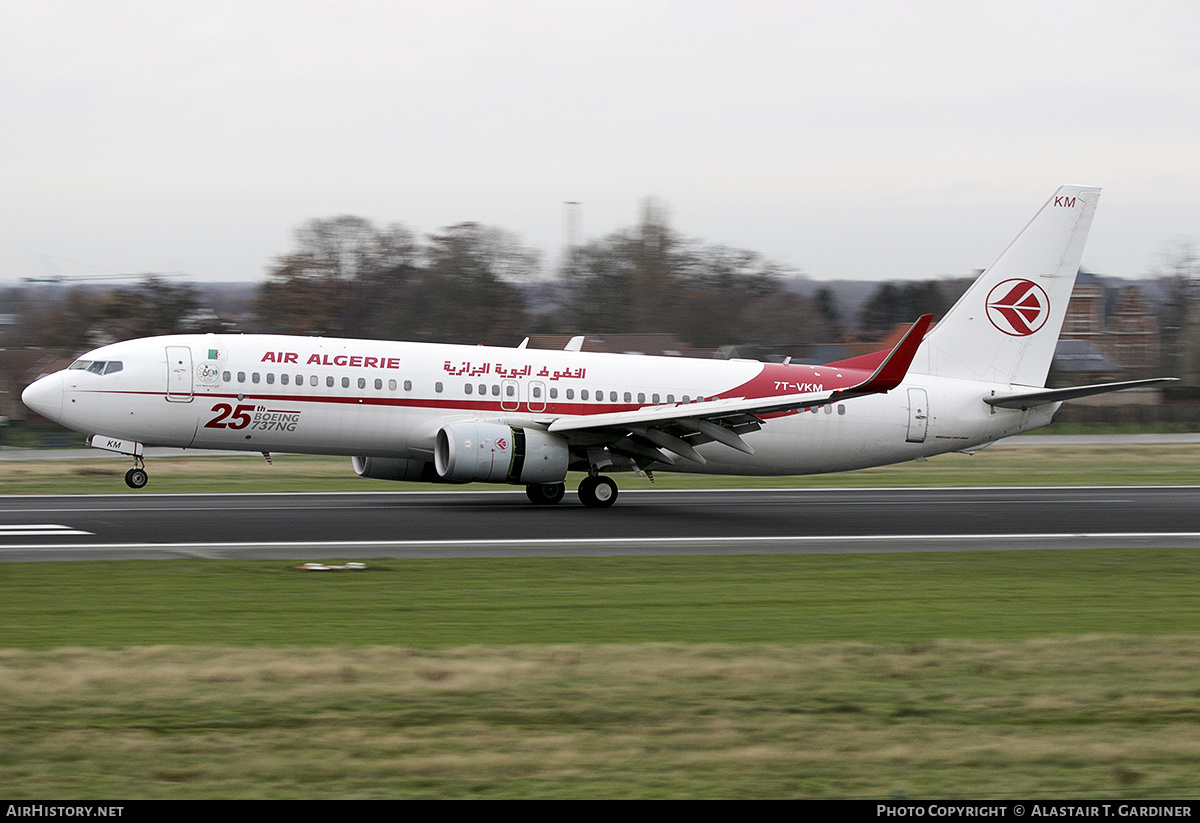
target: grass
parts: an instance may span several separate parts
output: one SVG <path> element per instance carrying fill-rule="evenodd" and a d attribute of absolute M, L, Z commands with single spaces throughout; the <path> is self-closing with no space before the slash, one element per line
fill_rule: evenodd
<path fill-rule="evenodd" d="M 919 463 L 913 462 L 838 474 L 758 478 L 656 473 L 654 485 L 629 473 L 618 478 L 622 488 L 787 487 L 966 486 L 1021 485 L 1191 485 L 1200 483 L 1200 444 L 1065 446 L 1032 447 L 998 444 L 971 455 L 947 454 Z M 503 488 L 489 484 L 454 486 L 368 480 L 353 475 L 348 457 L 277 455 L 270 466 L 259 455 L 221 457 L 179 457 L 148 460 L 147 467 L 151 480 L 145 492 L 184 493 L 256 491 L 296 492 L 309 491 L 395 491 L 407 489 Z M 127 489 L 122 478 L 129 465 L 123 457 L 64 460 L 0 462 L 0 494 L 142 493 Z M 578 479 L 567 479 L 571 488 Z"/>
<path fill-rule="evenodd" d="M 1112 550 L 816 556 L 377 561 L 369 572 L 311 574 L 275 561 L 192 561 L 1 564 L 0 617 L 8 650 L 0 652 L 0 783 L 10 798 L 159 797 L 890 797 L 1192 797 L 1200 786 L 1200 691 L 1194 679 L 1200 660 L 1200 573 L 1190 550 Z"/>
<path fill-rule="evenodd" d="M 1200 662 L 1198 638 L 1087 637 L 1003 642 L 946 640 L 920 644 L 588 645 L 477 647 L 422 651 L 394 647 L 271 649 L 153 647 L 118 651 L 0 652 L 0 687 L 5 699 L 0 725 L 0 781 L 10 799 L 45 797 L 566 798 L 962 797 L 985 798 L 1077 797 L 1124 798 L 1195 796 L 1200 742 L 1194 670 Z"/>
<path fill-rule="evenodd" d="M 73 646 L 108 648 L 178 644 L 254 646 L 360 646 L 384 644 L 423 648 L 515 644 L 924 642 L 944 638 L 1012 640 L 1055 635 L 1200 633 L 1200 568 L 1190 550 L 1141 550 L 595 558 L 415 559 L 370 561 L 373 571 L 318 574 L 297 572 L 286 561 L 193 561 L 0 564 L 0 624 L 5 627 L 4 645 L 33 650 Z"/>

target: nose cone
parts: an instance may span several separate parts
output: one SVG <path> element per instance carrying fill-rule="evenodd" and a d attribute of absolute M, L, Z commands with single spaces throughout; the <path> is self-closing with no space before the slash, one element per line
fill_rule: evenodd
<path fill-rule="evenodd" d="M 59 372 L 41 378 L 28 386 L 22 394 L 22 402 L 28 407 L 49 420 L 57 422 L 61 418 L 63 395 L 63 374 Z"/>

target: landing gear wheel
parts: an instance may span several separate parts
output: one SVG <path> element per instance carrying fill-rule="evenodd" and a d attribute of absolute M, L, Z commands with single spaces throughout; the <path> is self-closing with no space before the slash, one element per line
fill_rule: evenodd
<path fill-rule="evenodd" d="M 148 481 L 148 475 L 143 469 L 137 468 L 132 468 L 125 475 L 125 482 L 130 488 L 139 489 L 145 487 Z"/>
<path fill-rule="evenodd" d="M 617 498 L 618 490 L 616 484 L 612 479 L 604 476 L 589 477 L 582 481 L 578 488 L 579 501 L 586 507 L 611 507 Z"/>
<path fill-rule="evenodd" d="M 529 500 L 536 504 L 543 505 L 552 505 L 561 501 L 565 494 L 565 483 L 555 484 L 532 484 L 526 486 L 526 493 Z"/>

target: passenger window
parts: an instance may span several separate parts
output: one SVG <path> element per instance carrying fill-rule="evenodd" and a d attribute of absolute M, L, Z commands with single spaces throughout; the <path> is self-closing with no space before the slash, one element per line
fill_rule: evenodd
<path fill-rule="evenodd" d="M 412 384 L 411 380 L 404 380 L 404 391 L 412 391 Z M 394 389 L 394 381 L 390 381 L 390 387 Z"/>
<path fill-rule="evenodd" d="M 493 384 L 491 388 L 491 394 L 494 396 L 499 396 L 500 392 L 500 388 L 498 384 Z"/>
<path fill-rule="evenodd" d="M 366 388 L 366 379 L 361 377 L 357 379 L 357 388 L 361 390 Z"/>
<path fill-rule="evenodd" d="M 660 396 L 657 392 L 652 395 L 652 403 L 656 405 L 660 403 Z"/>
<path fill-rule="evenodd" d="M 272 373 L 266 373 L 266 384 L 270 385 L 274 384 L 275 380 L 275 375 Z"/>
<path fill-rule="evenodd" d="M 465 393 L 470 396 L 473 392 L 473 388 L 474 388 L 472 384 L 467 383 L 464 387 Z"/>
<path fill-rule="evenodd" d="M 310 385 L 313 387 L 317 387 L 319 384 L 319 380 L 318 376 L 314 374 L 310 376 Z"/>
<path fill-rule="evenodd" d="M 335 382 L 333 376 L 327 376 L 326 381 L 326 385 L 331 388 L 334 387 Z"/>
<path fill-rule="evenodd" d="M 289 375 L 285 373 L 280 375 L 280 381 L 281 385 L 289 385 Z"/>
<path fill-rule="evenodd" d="M 395 379 L 390 379 L 388 382 L 388 387 L 389 391 L 395 391 L 397 387 L 397 383 Z M 410 388 L 410 384 L 406 380 L 406 386 Z"/>
<path fill-rule="evenodd" d="M 625 403 L 629 403 L 632 402 L 632 394 L 629 392 L 624 392 L 623 398 Z"/>
<path fill-rule="evenodd" d="M 574 389 L 568 388 L 565 393 L 566 399 L 570 400 L 574 400 Z M 583 398 L 586 399 L 586 397 Z"/>
<path fill-rule="evenodd" d="M 532 396 L 536 399 L 541 399 L 542 395 L 541 387 L 535 386 L 532 389 Z"/>
<path fill-rule="evenodd" d="M 341 381 L 342 388 L 350 388 L 350 381 L 349 377 L 344 376 Z"/>
<path fill-rule="evenodd" d="M 376 378 L 374 382 L 374 387 L 377 391 L 382 389 L 382 379 Z M 439 390 L 440 392 L 440 387 Z"/>
<path fill-rule="evenodd" d="M 237 383 L 246 383 L 246 372 L 238 372 Z"/>
<path fill-rule="evenodd" d="M 231 382 L 232 376 L 231 372 L 227 371 L 222 372 L 222 380 L 226 383 Z"/>
<path fill-rule="evenodd" d="M 487 388 L 486 384 L 478 384 L 478 392 L 480 396 L 486 396 L 487 392 Z"/>
<path fill-rule="evenodd" d="M 443 385 L 440 381 L 435 383 L 435 393 L 443 393 Z"/>
<path fill-rule="evenodd" d="M 551 387 L 549 391 L 549 395 L 550 399 L 557 399 L 558 395 L 558 389 L 555 387 Z"/>
<path fill-rule="evenodd" d="M 585 389 L 580 392 L 581 399 L 585 401 L 589 399 L 589 390 Z"/>
<path fill-rule="evenodd" d="M 505 392 L 507 397 L 513 397 L 515 393 L 515 387 L 511 385 L 508 385 Z"/>
<path fill-rule="evenodd" d="M 251 374 L 251 382 L 254 384 L 258 384 L 260 381 L 260 374 L 256 372 Z"/>
<path fill-rule="evenodd" d="M 839 404 L 838 407 L 838 414 L 840 415 L 844 415 L 846 414 L 846 410 L 844 404 Z"/>

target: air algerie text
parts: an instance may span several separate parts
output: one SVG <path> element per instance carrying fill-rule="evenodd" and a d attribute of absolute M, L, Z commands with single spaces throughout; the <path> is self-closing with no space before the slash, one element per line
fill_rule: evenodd
<path fill-rule="evenodd" d="M 312 354 L 307 358 L 306 365 L 316 365 L 376 369 L 400 369 L 400 359 L 393 357 L 382 357 L 351 355 L 344 355 Z M 299 364 L 299 354 L 294 352 L 268 352 L 263 355 L 260 362 L 269 362 L 283 364 Z"/>

